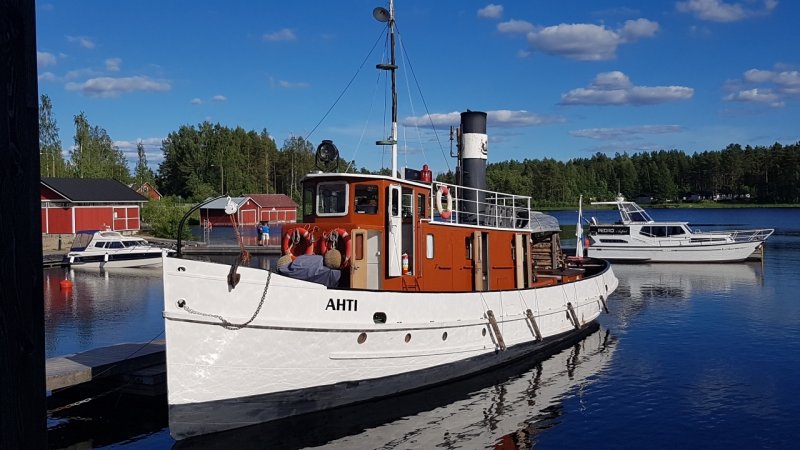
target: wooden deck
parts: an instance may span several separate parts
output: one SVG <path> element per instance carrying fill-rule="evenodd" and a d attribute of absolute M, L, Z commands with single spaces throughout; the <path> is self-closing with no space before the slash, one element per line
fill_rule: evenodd
<path fill-rule="evenodd" d="M 147 373 L 152 372 L 154 367 L 165 364 L 165 342 L 162 340 L 149 343 L 127 343 L 99 348 L 75 354 L 46 359 L 46 390 L 55 391 L 104 378 L 119 376 L 129 377 L 143 371 Z"/>

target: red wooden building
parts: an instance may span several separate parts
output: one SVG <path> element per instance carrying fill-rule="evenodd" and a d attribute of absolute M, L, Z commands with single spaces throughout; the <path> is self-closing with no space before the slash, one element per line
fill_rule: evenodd
<path fill-rule="evenodd" d="M 297 210 L 298 206 L 289 196 L 282 194 L 249 194 L 248 196 L 253 200 L 258 207 L 258 220 L 271 223 L 293 223 L 297 221 Z"/>
<path fill-rule="evenodd" d="M 138 193 L 150 200 L 159 200 L 163 197 L 158 190 L 149 182 L 146 182 L 140 185 L 138 184 L 132 184 L 128 186 Z"/>
<path fill-rule="evenodd" d="M 232 198 L 233 202 L 239 207 L 235 217 L 237 225 L 254 225 L 259 222 L 280 223 L 296 223 L 298 205 L 288 196 L 281 194 L 251 194 L 246 196 Z M 224 211 L 227 200 L 223 198 L 214 201 L 200 208 L 200 213 L 203 224 L 209 224 L 213 226 L 231 226 L 230 218 Z"/>
<path fill-rule="evenodd" d="M 41 178 L 40 190 L 42 234 L 72 234 L 82 230 L 96 230 L 109 229 L 117 231 L 138 231 L 140 227 L 140 207 L 147 199 L 115 179 Z"/>

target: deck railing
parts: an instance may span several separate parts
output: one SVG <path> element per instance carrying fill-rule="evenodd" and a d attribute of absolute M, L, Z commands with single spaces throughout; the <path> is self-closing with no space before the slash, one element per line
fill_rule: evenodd
<path fill-rule="evenodd" d="M 703 234 L 725 235 L 729 235 L 735 242 L 742 242 L 763 241 L 767 239 L 770 235 L 774 233 L 774 229 L 757 229 L 753 230 L 734 230 L 714 231 L 706 232 Z"/>
<path fill-rule="evenodd" d="M 431 209 L 434 222 L 439 223 L 458 225 L 470 225 L 503 229 L 522 230 L 530 230 L 532 212 L 530 208 L 531 200 L 530 196 L 522 196 L 461 186 L 438 182 L 433 182 L 431 190 Z M 452 204 L 452 210 L 448 210 L 448 204 Z M 448 193 L 452 200 L 446 197 Z M 440 197 L 436 192 L 441 192 Z"/>

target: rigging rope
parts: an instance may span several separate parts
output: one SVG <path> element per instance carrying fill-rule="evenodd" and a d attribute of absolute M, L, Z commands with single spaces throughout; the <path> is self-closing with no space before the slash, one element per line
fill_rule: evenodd
<path fill-rule="evenodd" d="M 345 87 L 334 102 L 323 116 L 308 134 L 306 135 L 305 140 L 308 141 L 311 136 L 317 129 L 327 117 L 338 103 L 341 98 L 342 98 L 354 81 L 366 62 L 369 58 L 383 35 L 383 30 L 380 34 L 367 55 L 364 59 L 361 64 Z"/>

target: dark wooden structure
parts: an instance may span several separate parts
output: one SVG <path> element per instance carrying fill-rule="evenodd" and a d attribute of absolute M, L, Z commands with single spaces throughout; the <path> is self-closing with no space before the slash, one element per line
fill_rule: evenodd
<path fill-rule="evenodd" d="M 35 4 L 32 0 L 0 0 L 0 107 L 0 154 L 4 158 L 0 168 L 0 208 L 4 212 L 0 227 L 4 242 L 0 247 L 0 283 L 2 290 L 0 297 L 0 422 L 0 448 L 16 449 L 21 448 L 37 449 L 46 447 L 45 367 L 42 257 L 39 191 L 40 177 L 38 134 L 38 103 Z"/>

